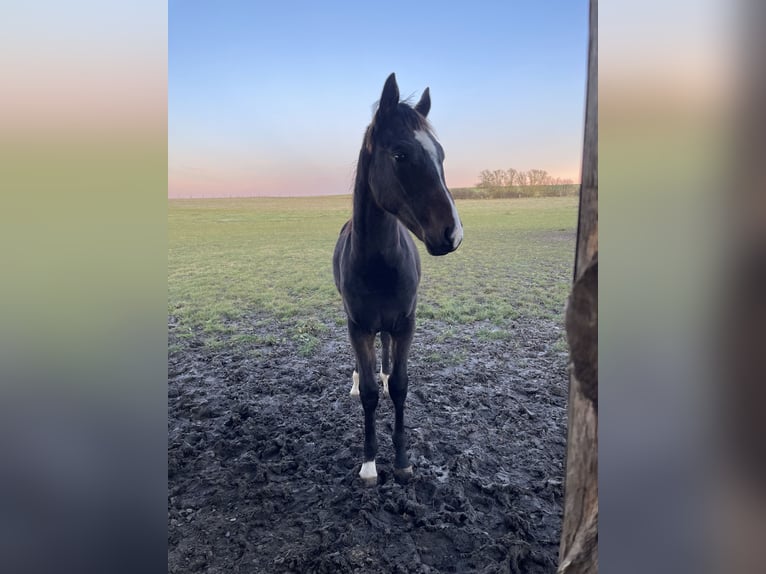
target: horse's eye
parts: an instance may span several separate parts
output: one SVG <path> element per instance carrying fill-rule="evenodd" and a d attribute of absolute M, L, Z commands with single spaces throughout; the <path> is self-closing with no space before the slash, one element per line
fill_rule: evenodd
<path fill-rule="evenodd" d="M 394 152 L 392 155 L 393 159 L 398 162 L 402 162 L 406 159 L 406 155 L 402 152 Z"/>

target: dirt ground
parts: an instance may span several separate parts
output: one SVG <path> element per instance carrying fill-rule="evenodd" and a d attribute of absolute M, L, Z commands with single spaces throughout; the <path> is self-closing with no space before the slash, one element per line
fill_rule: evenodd
<path fill-rule="evenodd" d="M 362 408 L 358 398 L 349 397 L 353 364 L 346 328 L 328 324 L 312 357 L 304 357 L 277 322 L 260 328 L 272 344 L 259 346 L 225 345 L 221 350 L 209 351 L 194 339 L 178 340 L 171 317 L 168 395 L 169 433 L 168 456 L 168 572 L 339 573 L 554 572 L 562 513 L 566 426 L 566 355 L 559 343 L 559 327 L 547 320 L 518 320 L 500 337 L 479 336 L 488 326 L 452 327 L 461 337 L 444 337 L 445 325 L 419 322 L 409 362 L 410 389 L 405 412 L 410 457 L 416 474 L 408 485 L 399 485 L 392 479 L 392 403 L 381 394 L 378 412 L 378 486 L 366 488 L 357 477 L 362 460 Z"/>

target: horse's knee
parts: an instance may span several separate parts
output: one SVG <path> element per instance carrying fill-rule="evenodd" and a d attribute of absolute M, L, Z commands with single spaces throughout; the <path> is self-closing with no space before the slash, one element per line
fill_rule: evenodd
<path fill-rule="evenodd" d="M 365 410 L 370 409 L 375 409 L 377 406 L 379 398 L 379 392 L 377 383 L 374 379 L 361 378 L 359 388 L 361 402 Z"/>
<path fill-rule="evenodd" d="M 408 381 L 406 375 L 404 376 L 392 374 L 388 380 L 387 390 L 392 400 L 395 404 L 399 403 L 403 404 L 407 396 Z"/>

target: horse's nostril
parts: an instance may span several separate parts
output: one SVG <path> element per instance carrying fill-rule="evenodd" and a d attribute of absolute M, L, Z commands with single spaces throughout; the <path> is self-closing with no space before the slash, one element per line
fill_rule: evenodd
<path fill-rule="evenodd" d="M 445 229 L 444 236 L 445 241 L 451 244 L 453 240 L 454 226 L 450 226 Z"/>

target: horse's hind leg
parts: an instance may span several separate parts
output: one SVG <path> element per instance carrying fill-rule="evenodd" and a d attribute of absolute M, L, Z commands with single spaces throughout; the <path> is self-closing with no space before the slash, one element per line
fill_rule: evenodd
<path fill-rule="evenodd" d="M 350 396 L 354 397 L 360 395 L 359 388 L 359 381 L 358 364 L 355 364 L 354 370 L 352 374 L 352 387 L 350 392 Z"/>
<path fill-rule="evenodd" d="M 390 396 L 388 383 L 391 371 L 390 357 L 391 349 L 391 335 L 387 332 L 382 332 L 380 333 L 382 352 L 381 369 L 379 377 L 383 385 L 383 390 L 384 396 Z"/>
<path fill-rule="evenodd" d="M 360 397 L 364 412 L 364 460 L 359 475 L 366 484 L 373 485 L 377 483 L 377 475 L 375 461 L 377 447 L 375 423 L 375 412 L 377 407 L 379 394 L 378 385 L 375 375 L 375 333 L 364 332 L 349 320 L 349 330 L 351 342 L 356 356 L 359 382 Z"/>
<path fill-rule="evenodd" d="M 392 439 L 395 451 L 394 474 L 396 479 L 401 482 L 407 482 L 413 473 L 407 453 L 407 447 L 404 429 L 404 404 L 407 396 L 408 382 L 407 364 L 409 351 L 414 331 L 414 315 L 402 331 L 393 335 L 392 353 L 393 357 L 393 367 L 389 381 L 389 387 L 390 395 L 394 405 L 395 417 Z"/>

